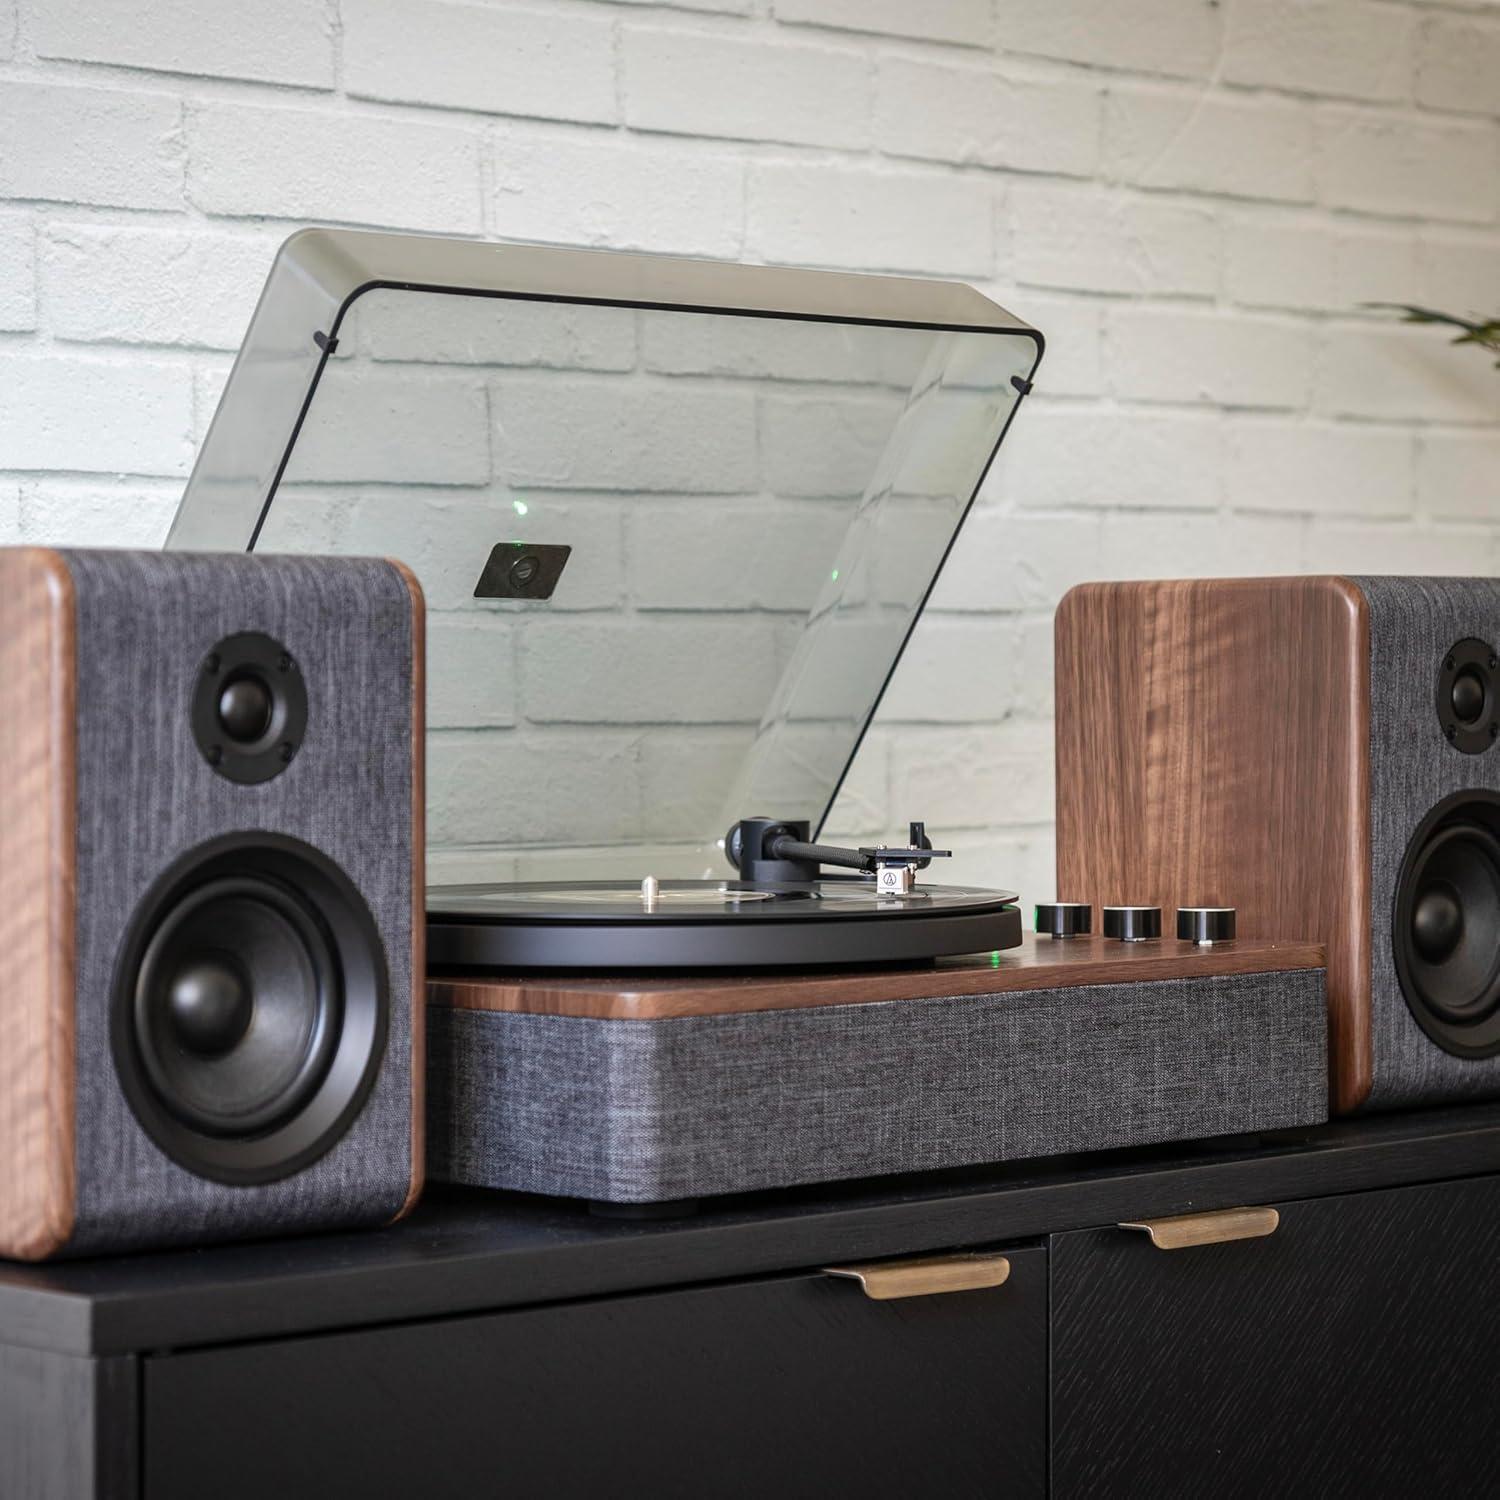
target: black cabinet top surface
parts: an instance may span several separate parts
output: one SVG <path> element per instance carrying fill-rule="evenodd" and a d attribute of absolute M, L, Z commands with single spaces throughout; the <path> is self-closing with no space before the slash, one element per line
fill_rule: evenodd
<path fill-rule="evenodd" d="M 713 1201 L 684 1217 L 628 1220 L 593 1216 L 584 1204 L 512 1194 L 434 1189 L 408 1220 L 389 1229 L 30 1266 L 0 1262 L 0 1343 L 82 1354 L 146 1352 L 451 1315 L 787 1271 L 853 1258 L 868 1259 L 1027 1239 L 1128 1219 L 1349 1192 L 1500 1171 L 1499 1103 L 1347 1121 L 1260 1137 L 880 1180 Z"/>

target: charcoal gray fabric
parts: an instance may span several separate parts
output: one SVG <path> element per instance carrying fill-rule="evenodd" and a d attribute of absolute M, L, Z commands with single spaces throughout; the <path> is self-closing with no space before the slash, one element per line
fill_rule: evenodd
<path fill-rule="evenodd" d="M 1392 942 L 1392 917 L 1398 874 L 1413 832 L 1434 805 L 1455 792 L 1473 789 L 1500 790 L 1500 748 L 1466 756 L 1444 739 L 1435 710 L 1436 677 L 1447 651 L 1459 640 L 1473 636 L 1500 646 L 1500 579 L 1353 578 L 1368 602 L 1370 631 L 1371 946 L 1373 1083 L 1366 1109 L 1500 1096 L 1500 1058 L 1474 1059 L 1452 1056 L 1428 1038 L 1412 1018 L 1395 971 Z"/>
<path fill-rule="evenodd" d="M 442 1180 L 618 1202 L 649 1202 L 1287 1127 L 1327 1118 L 1325 985 L 1321 970 L 652 1020 L 613 1021 L 433 1008 L 429 1013 L 429 1169 Z"/>
<path fill-rule="evenodd" d="M 77 1227 L 70 1253 L 390 1220 L 409 1190 L 411 1118 L 411 695 L 412 639 L 410 595 L 395 568 L 378 561 L 114 552 L 64 553 L 75 584 L 78 622 Z M 109 1047 L 109 1000 L 115 962 L 137 904 L 170 863 L 208 838 L 242 830 L 263 830 L 297 837 L 327 854 L 351 876 L 377 920 L 390 972 L 391 1012 L 385 1059 L 379 1079 L 349 1133 L 319 1161 L 273 1185 L 231 1187 L 200 1179 L 172 1163 L 141 1129 L 118 1085 Z M 192 686 L 206 653 L 228 633 L 261 630 L 284 644 L 302 666 L 310 703 L 302 748 L 285 772 L 261 786 L 240 786 L 213 773 L 196 746 L 188 721 Z"/>

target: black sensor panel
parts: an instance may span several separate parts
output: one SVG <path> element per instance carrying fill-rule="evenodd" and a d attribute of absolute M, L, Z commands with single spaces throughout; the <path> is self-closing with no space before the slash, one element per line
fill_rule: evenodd
<path fill-rule="evenodd" d="M 571 553 L 571 547 L 563 544 L 532 544 L 520 541 L 498 542 L 492 549 L 474 590 L 474 598 L 544 600 L 550 598 Z"/>

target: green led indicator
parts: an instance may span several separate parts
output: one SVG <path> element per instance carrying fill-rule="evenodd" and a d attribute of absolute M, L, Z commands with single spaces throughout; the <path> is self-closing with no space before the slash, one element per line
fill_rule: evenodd
<path fill-rule="evenodd" d="M 832 570 L 831 576 L 831 580 L 836 582 L 839 577 L 839 570 L 836 568 Z"/>
<path fill-rule="evenodd" d="M 990 960 L 992 967 L 996 968 L 1000 967 L 1001 959 L 1001 953 L 998 951 L 993 951 L 990 955 Z"/>
<path fill-rule="evenodd" d="M 529 507 L 525 501 L 518 499 L 513 501 L 513 507 L 516 514 L 520 516 L 525 516 L 528 512 Z"/>

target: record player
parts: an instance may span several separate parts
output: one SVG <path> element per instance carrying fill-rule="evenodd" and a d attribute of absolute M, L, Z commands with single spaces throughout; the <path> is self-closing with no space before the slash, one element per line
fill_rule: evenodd
<path fill-rule="evenodd" d="M 1326 1116 L 1322 953 L 1315 946 L 1023 938 L 1016 895 L 943 884 L 941 829 L 838 842 L 823 829 L 884 689 L 1037 366 L 1042 337 L 972 289 L 954 284 L 322 229 L 294 236 L 280 252 L 172 527 L 170 547 L 389 554 L 420 579 L 428 605 L 429 1172 L 440 1179 L 630 1204 L 1311 1123 Z"/>
<path fill-rule="evenodd" d="M 933 582 L 1036 368 L 1042 337 L 965 285 L 320 229 L 292 237 L 280 253 L 196 465 L 167 545 L 175 548 L 346 551 L 402 557 L 422 582 L 430 614 L 428 957 L 434 969 L 691 969 L 915 962 L 1020 943 L 1015 894 L 946 887 L 925 873 L 942 851 L 896 844 L 852 849 L 813 843 Z M 754 846 L 739 857 L 731 837 L 748 828 Z M 761 834 L 790 846 L 772 858 Z"/>

